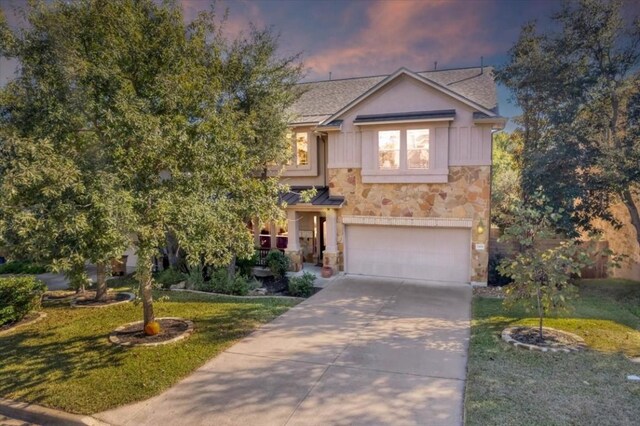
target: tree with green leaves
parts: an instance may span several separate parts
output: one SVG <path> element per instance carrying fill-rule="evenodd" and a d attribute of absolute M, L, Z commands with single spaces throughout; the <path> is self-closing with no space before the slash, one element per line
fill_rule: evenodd
<path fill-rule="evenodd" d="M 503 131 L 496 134 L 493 141 L 493 154 L 491 192 L 491 208 L 492 224 L 503 230 L 512 222 L 511 213 L 511 206 L 518 200 L 522 200 L 521 179 L 521 164 L 520 160 L 522 148 L 522 136 L 521 132 L 517 131 L 510 133 Z"/>
<path fill-rule="evenodd" d="M 0 244 L 18 256 L 49 264 L 54 271 L 65 272 L 73 288 L 83 289 L 88 279 L 85 269 L 86 261 L 98 264 L 97 301 L 107 297 L 106 265 L 126 249 L 128 238 L 123 227 L 129 214 L 128 205 L 120 200 L 127 195 L 115 185 L 106 154 L 101 148 L 102 142 L 96 132 L 90 130 L 90 118 L 83 99 L 94 95 L 76 82 L 80 77 L 65 58 L 68 47 L 64 33 L 51 31 L 53 15 L 40 4 L 35 4 L 29 17 L 32 28 L 21 37 L 10 32 L 4 19 L 0 16 L 0 54 L 20 59 L 20 73 L 0 91 L 0 227 Z M 66 19 L 62 12 L 59 26 Z"/>
<path fill-rule="evenodd" d="M 511 89 L 515 101 L 523 110 L 519 120 L 523 137 L 522 166 L 522 186 L 525 197 L 541 185 L 552 206 L 563 211 L 559 225 L 572 235 L 582 230 L 592 230 L 592 220 L 597 217 L 619 226 L 610 209 L 612 203 L 621 202 L 626 206 L 640 245 L 640 218 L 638 204 L 640 179 L 640 19 L 628 20 L 621 16 L 622 1 L 617 0 L 581 0 L 565 2 L 553 19 L 561 28 L 559 32 L 538 33 L 535 23 L 527 24 L 511 51 L 508 63 L 497 72 L 498 80 Z"/>
<path fill-rule="evenodd" d="M 567 307 L 576 292 L 570 281 L 573 276 L 580 276 L 581 270 L 591 264 L 591 260 L 579 241 L 575 238 L 562 241 L 558 246 L 548 248 L 540 244 L 541 240 L 555 238 L 563 212 L 555 209 L 548 204 L 548 198 L 537 190 L 526 202 L 520 201 L 513 202 L 511 216 L 513 220 L 500 238 L 501 242 L 514 242 L 520 249 L 513 258 L 504 258 L 498 268 L 499 272 L 504 276 L 511 278 L 513 282 L 505 288 L 505 305 L 510 306 L 521 303 L 528 311 L 535 310 L 539 320 L 538 333 L 543 340 L 543 320 L 550 313 Z"/>
<path fill-rule="evenodd" d="M 263 165 L 280 157 L 286 128 L 278 125 L 269 139 L 260 139 L 256 123 L 269 129 L 269 123 L 283 123 L 286 109 L 295 97 L 286 95 L 270 117 L 243 109 L 238 98 L 239 91 L 230 82 L 236 71 L 237 45 L 225 40 L 213 12 L 200 13 L 191 23 L 185 23 L 180 6 L 173 2 L 158 4 L 151 0 L 107 2 L 96 0 L 74 2 L 38 3 L 28 14 L 30 25 L 21 36 L 14 35 L 14 44 L 27 46 L 16 57 L 23 63 L 33 63 L 35 69 L 49 68 L 46 59 L 50 57 L 64 77 L 60 82 L 47 78 L 24 91 L 24 96 L 35 101 L 56 96 L 46 91 L 58 84 L 67 95 L 58 97 L 60 105 L 54 111 L 43 110 L 43 121 L 54 126 L 68 126 L 72 135 L 92 135 L 105 175 L 100 181 L 117 197 L 113 199 L 126 214 L 125 235 L 138 254 L 137 279 L 140 285 L 145 325 L 154 320 L 152 262 L 159 248 L 165 244 L 167 233 L 171 233 L 185 252 L 190 263 L 226 267 L 234 256 L 248 257 L 253 251 L 252 237 L 246 227 L 246 217 L 267 217 L 275 211 L 280 186 L 276 177 L 258 178 Z M 268 32 L 261 32 L 261 38 L 270 39 L 274 48 L 261 62 L 290 69 L 290 75 L 296 75 L 298 66 L 275 55 L 275 38 Z M 36 148 L 50 132 L 48 128 L 41 131 L 23 133 Z M 277 85 L 290 87 L 274 76 L 274 80 L 264 79 L 263 91 Z M 72 122 L 66 118 L 66 110 L 77 111 L 78 117 Z M 43 43 L 39 49 L 29 49 L 32 40 Z M 259 80 L 260 68 L 256 68 L 254 77 Z"/>

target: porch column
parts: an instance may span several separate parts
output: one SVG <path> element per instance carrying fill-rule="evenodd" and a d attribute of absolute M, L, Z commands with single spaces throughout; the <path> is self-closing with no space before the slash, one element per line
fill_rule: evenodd
<path fill-rule="evenodd" d="M 289 258 L 291 263 L 290 268 L 292 271 L 296 272 L 302 269 L 302 254 L 299 242 L 299 225 L 297 212 L 292 210 L 287 210 L 288 240 L 288 244 L 285 253 Z"/>
<path fill-rule="evenodd" d="M 338 266 L 337 228 L 337 215 L 335 209 L 328 209 L 326 215 L 326 221 L 325 225 L 326 229 L 326 233 L 325 250 L 323 254 L 323 266 L 332 268 L 332 272 L 337 272 Z"/>
<path fill-rule="evenodd" d="M 337 253 L 337 217 L 335 209 L 328 209 L 326 215 L 326 237 L 325 250 L 329 252 Z"/>

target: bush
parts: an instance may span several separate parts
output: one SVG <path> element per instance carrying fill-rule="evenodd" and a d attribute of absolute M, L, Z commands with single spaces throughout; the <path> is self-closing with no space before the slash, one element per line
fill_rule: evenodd
<path fill-rule="evenodd" d="M 173 268 L 168 268 L 158 273 L 155 278 L 156 282 L 161 285 L 162 289 L 169 289 L 171 285 L 177 284 L 181 282 L 186 280 L 186 275 L 183 273 Z"/>
<path fill-rule="evenodd" d="M 40 308 L 41 299 L 46 289 L 45 284 L 33 277 L 6 277 L 0 279 L 0 326 L 19 321 L 32 311 Z"/>
<path fill-rule="evenodd" d="M 198 289 L 205 285 L 205 277 L 204 275 L 206 268 L 201 265 L 197 265 L 190 268 L 189 272 L 186 276 L 186 288 L 191 289 Z"/>
<path fill-rule="evenodd" d="M 313 291 L 313 284 L 316 279 L 316 276 L 308 272 L 304 272 L 302 276 L 291 277 L 289 280 L 288 289 L 290 295 L 300 297 L 308 297 L 312 295 Z"/>
<path fill-rule="evenodd" d="M 290 263 L 289 258 L 283 253 L 279 251 L 275 250 L 268 253 L 266 257 L 266 262 L 269 269 L 276 279 L 280 279 L 285 277 L 286 273 L 289 269 Z"/>
<path fill-rule="evenodd" d="M 238 269 L 238 273 L 245 276 L 252 276 L 253 271 L 252 270 L 257 264 L 258 258 L 258 254 L 254 253 L 250 258 L 246 259 L 237 259 L 236 265 Z"/>
<path fill-rule="evenodd" d="M 501 287 L 509 284 L 513 281 L 510 277 L 503 275 L 499 272 L 498 267 L 504 258 L 503 255 L 498 254 L 490 257 L 488 265 L 488 286 L 499 286 Z"/>
<path fill-rule="evenodd" d="M 4 264 L 0 264 L 0 274 L 41 274 L 47 272 L 47 268 L 41 265 L 29 262 L 23 261 L 11 261 Z"/>
<path fill-rule="evenodd" d="M 197 290 L 230 295 L 238 295 L 242 296 L 246 295 L 252 290 L 259 287 L 261 285 L 255 280 L 250 280 L 241 274 L 237 274 L 232 278 L 230 278 L 226 269 L 220 269 L 215 272 L 209 281 L 203 282 L 196 287 Z"/>

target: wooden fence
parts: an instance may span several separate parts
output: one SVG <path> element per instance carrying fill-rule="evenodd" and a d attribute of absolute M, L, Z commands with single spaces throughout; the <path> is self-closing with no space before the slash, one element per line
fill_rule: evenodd
<path fill-rule="evenodd" d="M 583 244 L 585 248 L 592 252 L 591 260 L 593 261 L 593 266 L 582 269 L 582 278 L 608 278 L 607 266 L 609 258 L 603 251 L 609 248 L 609 243 L 606 241 L 585 241 Z M 490 233 L 489 248 L 490 257 L 502 256 L 503 257 L 510 257 L 519 251 L 516 243 L 499 242 L 500 233 L 498 229 L 492 228 Z M 538 241 L 539 246 L 544 249 L 556 247 L 565 240 L 561 239 L 544 239 Z"/>

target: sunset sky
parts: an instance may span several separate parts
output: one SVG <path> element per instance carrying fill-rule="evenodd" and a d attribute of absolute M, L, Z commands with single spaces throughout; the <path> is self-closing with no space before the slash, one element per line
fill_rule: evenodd
<path fill-rule="evenodd" d="M 482 55 L 486 65 L 500 65 L 504 63 L 509 48 L 514 44 L 523 23 L 536 19 L 542 28 L 550 27 L 549 16 L 560 8 L 561 2 L 556 0 L 527 1 L 523 0 L 255 0 L 220 0 L 215 8 L 222 14 L 227 7 L 230 12 L 226 30 L 231 35 L 247 30 L 251 21 L 259 27 L 270 26 L 281 35 L 282 54 L 302 53 L 302 58 L 308 70 L 306 80 L 328 79 L 330 71 L 334 79 L 357 76 L 387 74 L 403 66 L 415 71 L 431 70 L 438 61 L 438 69 L 455 67 L 478 66 Z M 214 0 L 182 0 L 186 19 L 191 19 L 201 10 L 209 9 Z M 20 26 L 19 20 L 12 12 L 12 6 L 24 4 L 24 0 L 0 0 L 2 6 L 12 25 Z M 508 93 L 501 87 L 499 93 L 501 114 L 510 117 L 518 113 L 508 102 Z M 13 67 L 5 62 L 0 62 L 0 82 L 5 82 L 13 73 Z M 640 5 L 628 2 L 625 12 L 626 16 L 638 16 Z"/>

